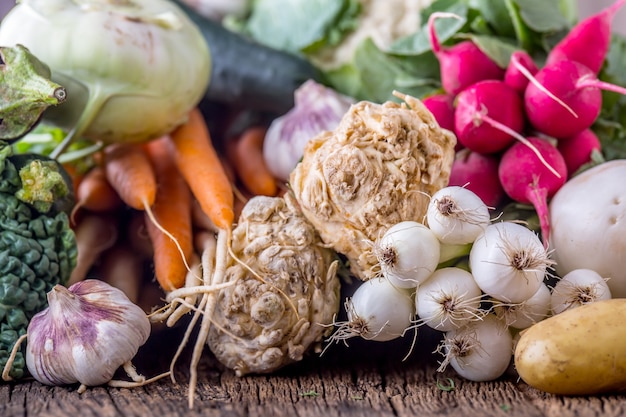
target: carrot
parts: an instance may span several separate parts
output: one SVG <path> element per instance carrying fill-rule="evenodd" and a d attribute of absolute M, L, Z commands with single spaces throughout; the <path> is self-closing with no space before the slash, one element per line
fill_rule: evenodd
<path fill-rule="evenodd" d="M 85 279 L 89 271 L 103 252 L 113 246 L 118 237 L 118 225 L 113 216 L 104 214 L 86 213 L 82 217 L 80 221 L 74 229 L 77 246 L 77 260 L 75 268 L 73 269 L 69 279 L 68 286 L 77 282 Z"/>
<path fill-rule="evenodd" d="M 232 186 L 216 151 L 211 141 L 211 136 L 203 116 L 197 108 L 190 112 L 188 121 L 176 129 L 169 135 L 171 148 L 175 163 L 203 210 L 219 229 L 230 230 L 234 221 L 234 200 Z"/>
<path fill-rule="evenodd" d="M 191 215 L 192 197 L 189 188 L 180 174 L 171 157 L 164 138 L 150 141 L 145 145 L 145 149 L 154 169 L 158 190 L 155 201 L 151 208 L 151 214 L 146 210 L 146 225 L 154 251 L 153 259 L 156 279 L 165 291 L 170 291 L 184 285 L 187 272 L 189 268 L 188 263 L 193 253 L 193 244 Z M 153 216 L 161 227 L 157 227 L 156 222 L 152 221 Z M 163 229 L 167 230 L 170 234 L 164 233 Z"/>
<path fill-rule="evenodd" d="M 211 140 L 210 133 L 203 116 L 198 108 L 190 112 L 188 121 L 174 130 L 170 135 L 170 147 L 176 164 L 202 209 L 218 229 L 214 268 L 210 284 L 219 286 L 224 280 L 230 244 L 233 223 L 235 218 L 234 209 L 234 195 L 232 186 Z M 190 363 L 190 376 L 188 397 L 189 407 L 193 408 L 194 394 L 197 383 L 197 369 L 201 354 L 205 345 L 217 299 L 214 293 L 205 293 L 199 302 L 204 313 Z"/>
<path fill-rule="evenodd" d="M 80 172 L 73 164 L 69 163 L 64 163 L 66 164 L 62 164 L 64 169 L 70 177 L 72 181 L 73 189 L 74 193 L 78 192 L 77 191 L 78 186 L 82 180 L 84 176 L 84 173 Z"/>
<path fill-rule="evenodd" d="M 135 144 L 114 144 L 105 148 L 103 161 L 106 178 L 110 184 L 116 191 L 124 203 L 133 208 L 139 210 L 144 210 L 154 204 L 157 190 L 155 174 L 151 164 L 142 146 Z"/>
<path fill-rule="evenodd" d="M 263 155 L 263 143 L 267 129 L 262 126 L 253 126 L 246 129 L 241 135 L 234 146 L 232 163 L 239 178 L 244 186 L 253 194 L 258 195 L 275 196 L 278 191 L 276 180 L 269 170 L 265 162 Z"/>
<path fill-rule="evenodd" d="M 154 251 L 150 237 L 147 232 L 144 213 L 139 211 L 132 211 L 128 216 L 125 226 L 125 238 L 135 253 L 135 256 L 143 260 L 149 260 L 153 259 Z"/>
<path fill-rule="evenodd" d="M 122 206 L 122 201 L 116 191 L 108 181 L 103 167 L 99 166 L 95 166 L 87 172 L 79 183 L 76 189 L 76 197 L 77 201 L 74 210 L 81 208 L 92 211 L 99 212 L 112 211 Z"/>
<path fill-rule="evenodd" d="M 143 277 L 143 263 L 141 258 L 137 257 L 133 250 L 128 244 L 119 242 L 103 254 L 102 261 L 99 271 L 101 274 L 101 280 L 123 291 L 128 298 L 134 303 L 138 304 Z"/>

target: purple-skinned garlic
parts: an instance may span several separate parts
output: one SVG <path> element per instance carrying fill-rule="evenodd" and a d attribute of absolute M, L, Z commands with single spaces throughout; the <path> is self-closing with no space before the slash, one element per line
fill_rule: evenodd
<path fill-rule="evenodd" d="M 102 281 L 90 279 L 75 283 L 68 288 L 57 284 L 47 295 L 49 306 L 32 318 L 28 328 L 28 342 L 26 352 L 26 363 L 29 371 L 36 380 L 47 385 L 62 385 L 80 383 L 79 392 L 84 391 L 87 386 L 96 386 L 110 382 L 118 368 L 122 365 L 135 382 L 141 382 L 146 379 L 136 373 L 130 362 L 140 348 L 148 339 L 151 329 L 148 317 L 142 309 L 130 301 L 122 291 Z"/>

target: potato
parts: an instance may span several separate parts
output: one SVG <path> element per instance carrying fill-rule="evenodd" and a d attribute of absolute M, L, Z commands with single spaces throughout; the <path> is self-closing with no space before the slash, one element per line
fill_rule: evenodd
<path fill-rule="evenodd" d="M 626 389 L 626 315 L 626 299 L 611 299 L 590 303 L 561 313 L 539 322 L 522 332 L 515 349 L 514 360 L 516 368 L 521 378 L 529 385 L 545 392 L 564 395 L 588 395 L 613 392 Z"/>

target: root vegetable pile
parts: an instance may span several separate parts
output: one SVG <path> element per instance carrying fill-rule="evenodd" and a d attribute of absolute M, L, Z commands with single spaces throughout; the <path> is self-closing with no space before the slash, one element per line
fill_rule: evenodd
<path fill-rule="evenodd" d="M 237 375 L 267 374 L 356 337 L 381 343 L 415 334 L 422 325 L 441 332 L 439 372 L 450 366 L 462 377 L 474 381 L 494 380 L 510 368 L 516 337 L 521 334 L 516 363 L 525 368 L 522 377 L 547 390 L 554 390 L 553 381 L 541 380 L 528 353 L 542 329 L 561 328 L 583 311 L 604 318 L 606 302 L 625 293 L 622 184 L 608 192 L 610 182 L 624 177 L 624 160 L 589 169 L 603 149 L 591 126 L 598 120 L 605 91 L 626 95 L 626 88 L 599 80 L 610 45 L 611 19 L 626 0 L 617 0 L 611 7 L 581 22 L 550 51 L 544 63 L 525 50 L 511 51 L 507 66 L 486 53 L 476 37 L 440 40 L 434 23 L 466 18 L 442 11 L 431 13 L 424 39 L 439 62 L 440 91 L 422 99 L 393 90 L 393 101 L 356 100 L 308 79 L 292 111 L 270 121 L 261 116 L 241 129 L 234 114 L 225 130 L 223 149 L 216 147 L 199 102 L 208 78 L 210 58 L 200 36 L 183 14 L 171 21 L 147 18 L 121 24 L 145 25 L 163 36 L 177 33 L 172 23 L 184 24 L 198 49 L 195 88 L 186 88 L 187 97 L 171 113 L 172 119 L 146 129 L 123 110 L 147 100 L 143 94 L 123 94 L 117 90 L 88 96 L 86 111 L 70 129 L 53 127 L 63 133 L 51 154 L 61 160 L 78 151 L 88 171 L 65 162 L 73 177 L 77 200 L 69 216 L 79 252 L 68 283 L 81 287 L 93 277 L 122 289 L 132 304 L 139 304 L 154 326 L 172 327 L 187 317 L 187 327 L 165 375 L 175 380 L 175 366 L 196 329 L 189 366 L 188 403 L 193 408 L 200 359 L 206 348 Z M 502 204 L 510 201 L 533 207 L 540 227 L 501 218 Z M 93 68 L 64 67 L 42 50 L 40 41 L 35 49 L 69 76 L 93 75 Z M 0 40 L 27 40 L 14 20 L 0 31 Z M 343 271 L 355 278 L 355 291 L 341 303 L 340 277 Z M 159 115 L 172 104 L 158 99 L 150 112 Z M 28 0 L 12 15 L 20 17 L 25 7 L 41 7 L 39 0 Z M 95 86 L 121 83 L 95 79 Z M 127 73 L 144 79 L 145 69 Z M 346 320 L 337 321 L 343 305 Z M 112 121 L 114 113 L 120 118 L 128 124 Z"/>
<path fill-rule="evenodd" d="M 322 132 L 307 143 L 302 160 L 290 175 L 290 185 L 305 215 L 318 231 L 323 241 L 348 258 L 351 271 L 356 277 L 366 280 L 380 272 L 372 243 L 394 224 L 404 220 L 423 221 L 430 195 L 447 185 L 456 142 L 452 133 L 440 127 L 432 115 L 420 101 L 412 97 L 397 94 L 405 103 L 388 102 L 381 104 L 362 101 L 352 106 L 335 130 Z"/>

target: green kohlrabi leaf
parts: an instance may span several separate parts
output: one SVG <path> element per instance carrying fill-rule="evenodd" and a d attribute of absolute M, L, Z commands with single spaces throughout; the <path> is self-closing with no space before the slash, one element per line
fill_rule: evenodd
<path fill-rule="evenodd" d="M 417 56 L 431 50 L 431 46 L 427 29 L 427 17 L 422 27 L 419 31 L 412 35 L 400 39 L 393 43 L 387 52 L 397 55 Z M 457 3 L 444 11 L 460 16 L 457 18 L 443 18 L 435 20 L 435 29 L 440 43 L 443 43 L 451 38 L 464 28 L 468 20 L 468 16 L 469 10 L 467 6 L 461 3 Z"/>
<path fill-rule="evenodd" d="M 378 48 L 370 38 L 361 43 L 355 52 L 353 62 L 338 69 L 330 71 L 326 74 L 331 85 L 343 93 L 359 99 L 381 102 L 389 100 L 397 100 L 392 93 L 396 90 L 419 98 L 437 91 L 440 87 L 439 76 L 439 67 L 436 59 L 432 53 L 426 53 L 415 59 L 401 59 L 385 53 Z"/>
<path fill-rule="evenodd" d="M 469 0 L 469 6 L 479 11 L 482 18 L 494 31 L 497 36 L 508 37 L 515 38 L 515 28 L 514 28 L 511 16 L 504 1 L 502 0 Z"/>
<path fill-rule="evenodd" d="M 49 107 L 59 104 L 65 100 L 66 94 L 64 87 L 52 81 L 50 69 L 30 52 L 28 48 L 19 44 L 14 47 L 0 47 L 0 140 L 11 141 L 21 137 L 33 128 L 39 120 L 44 111 Z"/>
<path fill-rule="evenodd" d="M 11 145 L 12 149 L 15 154 L 36 154 L 45 156 L 49 156 L 67 136 L 66 132 L 55 126 L 42 122 L 22 138 Z M 94 145 L 92 141 L 80 138 L 71 143 L 68 147 L 66 152 L 59 157 L 58 161 L 64 163 L 71 163 L 77 172 L 81 173 L 85 172 L 95 165 L 95 162 L 92 149 Z"/>
<path fill-rule="evenodd" d="M 491 36 L 467 34 L 463 34 L 462 37 L 470 39 L 487 55 L 498 65 L 503 68 L 507 67 L 509 63 L 511 55 L 514 51 L 519 49 L 515 44 L 505 38 L 498 38 Z"/>
<path fill-rule="evenodd" d="M 264 44 L 277 49 L 294 53 L 306 51 L 310 52 L 323 45 L 333 45 L 339 43 L 344 33 L 354 28 L 360 9 L 358 0 L 256 0 L 253 4 L 252 12 L 245 26 L 246 32 L 255 39 Z"/>
<path fill-rule="evenodd" d="M 561 12 L 559 1 L 555 0 L 513 0 L 518 5 L 521 17 L 528 27 L 537 32 L 553 32 L 561 30 L 568 27 L 569 23 L 566 17 Z"/>

